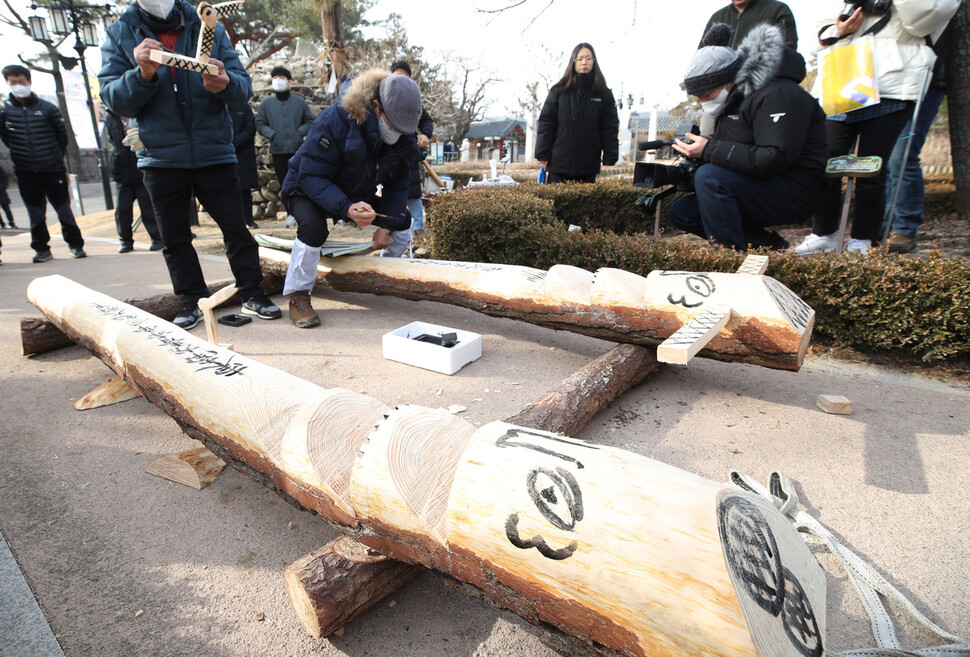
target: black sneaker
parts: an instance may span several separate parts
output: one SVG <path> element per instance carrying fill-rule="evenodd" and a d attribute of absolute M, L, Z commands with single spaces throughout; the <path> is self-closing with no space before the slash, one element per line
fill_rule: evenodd
<path fill-rule="evenodd" d="M 257 229 L 259 226 L 255 222 L 251 222 L 247 224 L 247 227 L 250 229 Z"/>
<path fill-rule="evenodd" d="M 80 247 L 70 247 L 69 250 L 73 258 L 78 259 L 87 257 L 86 252 Z"/>
<path fill-rule="evenodd" d="M 52 254 L 50 250 L 45 250 L 47 251 L 37 252 L 31 261 L 34 263 L 42 263 L 48 261 L 52 259 Z"/>
<path fill-rule="evenodd" d="M 282 314 L 281 309 L 272 303 L 265 293 L 259 293 L 243 303 L 242 308 L 242 313 L 256 316 L 262 319 L 269 320 L 281 318 Z"/>
<path fill-rule="evenodd" d="M 182 308 L 178 314 L 172 321 L 175 325 L 183 329 L 188 330 L 196 326 L 202 320 L 202 312 L 198 307 L 197 302 L 184 302 Z"/>
<path fill-rule="evenodd" d="M 122 254 L 132 252 L 134 249 L 132 243 L 122 242 L 117 253 Z"/>
<path fill-rule="evenodd" d="M 159 251 L 163 249 L 165 244 L 160 240 L 152 241 L 148 251 Z"/>

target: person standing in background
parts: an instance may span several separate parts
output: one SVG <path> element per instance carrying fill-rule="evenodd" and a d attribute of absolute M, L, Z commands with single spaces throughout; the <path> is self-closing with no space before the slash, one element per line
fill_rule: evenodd
<path fill-rule="evenodd" d="M 7 192 L 7 188 L 9 184 L 9 175 L 3 167 L 0 167 L 0 207 L 7 219 L 7 223 L 5 226 L 1 217 L 0 220 L 0 228 L 8 227 L 11 228 L 17 228 L 13 218 L 9 196 Z"/>
<path fill-rule="evenodd" d="M 920 153 L 939 109 L 946 95 L 945 84 L 945 64 L 950 27 L 946 28 L 939 38 L 934 41 L 932 46 L 937 56 L 930 85 L 923 98 L 915 124 L 910 120 L 904 127 L 889 158 L 887 184 L 887 213 L 898 183 L 900 188 L 892 218 L 892 229 L 888 243 L 888 252 L 905 253 L 911 252 L 916 246 L 919 228 L 924 222 L 925 188 Z M 904 164 L 903 157 L 907 140 L 911 140 L 909 152 Z M 883 225 L 882 234 L 887 229 Z"/>
<path fill-rule="evenodd" d="M 730 4 L 712 14 L 702 34 L 707 35 L 715 23 L 721 23 L 730 27 L 733 33 L 727 47 L 737 49 L 754 26 L 763 23 L 776 26 L 782 30 L 786 44 L 793 49 L 797 49 L 797 33 L 795 21 L 791 10 L 786 3 L 775 0 L 733 0 Z"/>
<path fill-rule="evenodd" d="M 537 123 L 535 158 L 548 172 L 547 183 L 569 181 L 594 182 L 602 164 L 608 166 L 615 164 L 618 158 L 618 139 L 619 121 L 615 99 L 607 84 L 598 64 L 593 47 L 587 43 L 580 43 L 573 49 L 564 75 L 551 89 L 545 101 Z"/>
<path fill-rule="evenodd" d="M 256 130 L 270 142 L 270 151 L 277 179 L 281 187 L 287 174 L 289 160 L 296 153 L 310 129 L 314 116 L 306 100 L 290 91 L 292 76 L 289 70 L 282 66 L 275 66 L 271 72 L 273 95 L 266 98 L 260 103 L 255 121 Z M 294 223 L 287 207 L 287 225 Z"/>
<path fill-rule="evenodd" d="M 56 106 L 40 98 L 31 91 L 31 74 L 28 68 L 18 65 L 8 65 L 1 70 L 10 90 L 10 94 L 0 107 L 0 139 L 9 148 L 19 186 L 20 193 L 28 212 L 31 229 L 31 246 L 35 252 L 33 263 L 44 263 L 53 257 L 49 247 L 50 235 L 47 227 L 46 212 L 47 200 L 53 206 L 61 226 L 62 235 L 73 258 L 85 258 L 84 241 L 71 208 L 64 157 L 68 141 L 64 119 Z"/>
<path fill-rule="evenodd" d="M 878 103 L 828 117 L 826 123 L 829 157 L 849 154 L 858 138 L 858 155 L 888 159 L 904 125 L 912 116 L 915 102 L 921 95 L 937 58 L 926 37 L 938 37 L 958 8 L 961 0 L 895 0 L 884 15 L 864 12 L 860 6 L 849 16 L 838 14 L 835 19 L 823 22 L 818 33 L 820 47 L 830 48 L 871 36 L 879 99 Z M 876 177 L 857 178 L 850 239 L 843 248 L 847 252 L 866 254 L 874 242 L 878 242 L 886 208 L 886 167 Z M 841 178 L 829 178 L 824 197 L 814 217 L 812 232 L 794 249 L 797 256 L 835 251 L 843 201 Z"/>
<path fill-rule="evenodd" d="M 244 219 L 248 228 L 253 229 L 258 228 L 253 217 L 253 205 L 252 190 L 259 186 L 255 145 L 255 136 L 256 132 L 255 115 L 247 103 L 246 105 L 229 109 L 233 124 L 233 143 L 237 158 L 236 171 L 240 181 Z"/>
<path fill-rule="evenodd" d="M 106 131 L 113 148 L 110 157 L 109 167 L 112 178 L 118 186 L 118 193 L 115 211 L 115 221 L 120 243 L 119 253 L 132 252 L 134 247 L 133 230 L 133 202 L 138 201 L 142 222 L 151 239 L 150 251 L 162 250 L 163 246 L 155 218 L 150 196 L 143 182 L 143 174 L 137 167 L 137 156 L 124 142 L 129 126 L 128 120 L 108 111 L 106 122 Z"/>

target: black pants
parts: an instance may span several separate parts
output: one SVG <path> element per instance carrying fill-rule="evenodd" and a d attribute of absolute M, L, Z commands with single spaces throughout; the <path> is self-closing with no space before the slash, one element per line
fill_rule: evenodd
<path fill-rule="evenodd" d="M 329 215 L 313 201 L 303 196 L 296 196 L 289 199 L 292 214 L 297 221 L 297 238 L 306 245 L 313 247 L 320 247 L 325 243 L 329 234 L 328 221 Z"/>
<path fill-rule="evenodd" d="M 175 293 L 191 303 L 209 295 L 196 251 L 192 245 L 189 206 L 193 192 L 221 229 L 227 249 L 227 256 L 240 295 L 245 301 L 255 295 L 262 277 L 258 259 L 258 246 L 245 224 L 241 204 L 240 184 L 233 163 L 192 169 L 144 168 L 144 183 L 151 197 L 157 223 L 165 247 L 163 252 Z"/>
<path fill-rule="evenodd" d="M 274 169 L 277 179 L 281 187 L 282 188 L 288 169 L 288 163 L 294 154 L 272 154 L 271 156 L 273 161 Z M 280 200 L 289 214 L 292 214 L 286 201 L 280 193 Z"/>
<path fill-rule="evenodd" d="M 152 241 L 157 243 L 161 238 L 156 222 L 151 199 L 146 188 L 143 183 L 118 183 L 118 198 L 115 213 L 116 230 L 122 243 L 130 245 L 133 243 L 133 206 L 136 199 L 138 203 L 143 223 Z"/>
<path fill-rule="evenodd" d="M 10 226 L 13 226 L 14 222 L 9 197 L 5 189 L 1 189 L 0 192 L 0 207 L 3 211 Z"/>
<path fill-rule="evenodd" d="M 241 188 L 241 198 L 244 222 L 248 226 L 254 223 L 252 191 L 248 188 Z"/>
<path fill-rule="evenodd" d="M 908 103 L 907 108 L 887 115 L 853 123 L 838 121 L 826 121 L 829 158 L 850 153 L 858 135 L 859 140 L 858 156 L 880 156 L 885 164 L 878 176 L 870 178 L 856 178 L 851 231 L 851 238 L 865 240 L 879 240 L 881 227 L 886 206 L 885 196 L 888 161 L 900 132 L 906 122 L 912 115 L 912 104 Z M 824 197 L 814 218 L 813 231 L 816 235 L 832 235 L 838 231 L 842 202 L 842 178 L 829 178 Z"/>
<path fill-rule="evenodd" d="M 50 235 L 46 221 L 46 204 L 48 200 L 54 208 L 61 226 L 61 231 L 63 238 L 71 248 L 83 248 L 84 241 L 70 206 L 66 172 L 27 172 L 18 170 L 16 173 L 19 184 L 20 193 L 28 212 L 31 230 L 31 248 L 40 253 L 49 250 Z"/>

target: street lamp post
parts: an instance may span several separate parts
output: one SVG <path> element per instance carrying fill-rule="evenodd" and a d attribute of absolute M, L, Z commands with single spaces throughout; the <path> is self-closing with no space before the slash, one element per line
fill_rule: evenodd
<path fill-rule="evenodd" d="M 105 200 L 105 207 L 109 210 L 114 209 L 114 204 L 107 164 L 107 155 L 102 146 L 84 54 L 85 48 L 99 46 L 97 32 L 92 20 L 97 14 L 109 11 L 110 5 L 93 5 L 77 4 L 72 0 L 52 0 L 42 5 L 30 5 L 33 10 L 40 8 L 47 9 L 53 26 L 53 33 L 61 35 L 73 33 L 75 40 L 74 49 L 77 53 L 81 68 L 88 108 L 95 140 L 99 171 Z M 47 31 L 47 21 L 41 16 L 31 16 L 28 21 L 33 40 L 50 45 L 52 41 Z"/>

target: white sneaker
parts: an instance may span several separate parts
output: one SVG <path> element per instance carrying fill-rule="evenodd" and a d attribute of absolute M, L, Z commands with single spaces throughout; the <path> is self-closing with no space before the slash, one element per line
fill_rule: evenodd
<path fill-rule="evenodd" d="M 837 247 L 837 240 L 835 235 L 827 235 L 821 236 L 811 233 L 794 249 L 795 255 L 808 255 L 825 252 L 831 252 Z"/>
<path fill-rule="evenodd" d="M 867 254 L 871 246 L 871 240 L 851 239 L 845 244 L 844 251 L 849 252 L 858 253 L 863 255 Z"/>
<path fill-rule="evenodd" d="M 297 224 L 296 218 L 291 215 L 287 215 L 285 220 L 284 227 L 289 228 L 295 227 Z"/>

